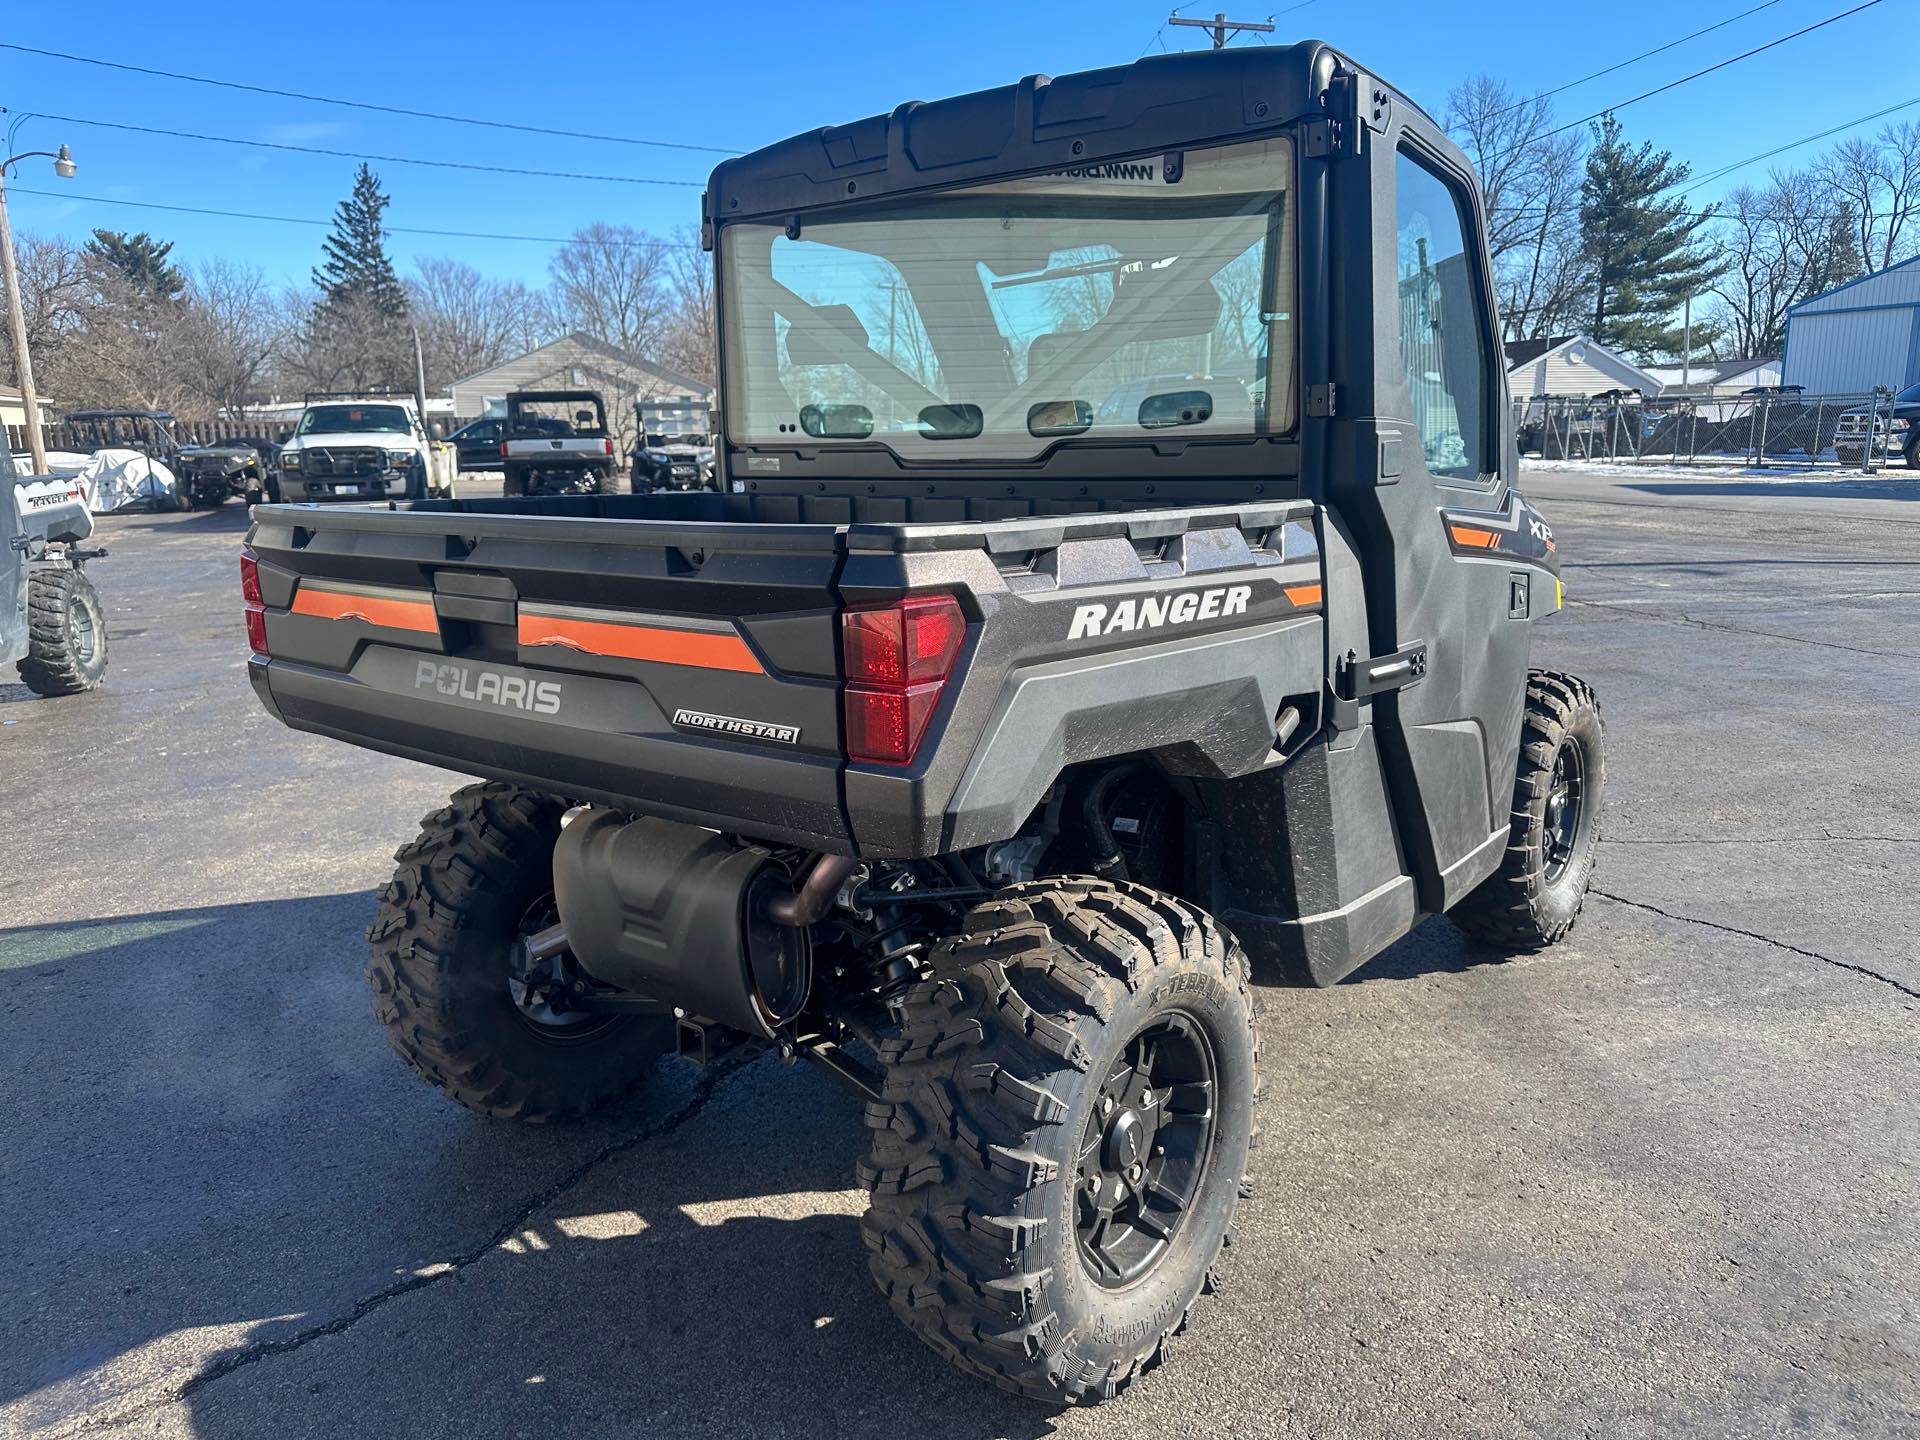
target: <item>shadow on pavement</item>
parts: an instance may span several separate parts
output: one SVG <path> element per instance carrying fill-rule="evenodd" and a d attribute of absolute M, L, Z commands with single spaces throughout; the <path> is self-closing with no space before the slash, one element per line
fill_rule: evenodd
<path fill-rule="evenodd" d="M 0 1233 L 36 1238 L 9 1260 L 0 1385 L 0 1428 L 38 1429 L 121 1412 L 158 1387 L 183 1387 L 197 1436 L 412 1433 L 517 1434 L 557 1425 L 571 1433 L 739 1433 L 743 1414 L 846 1434 L 900 1434 L 900 1394 L 915 1395 L 913 1431 L 926 1437 L 1049 1434 L 1048 1412 L 957 1375 L 897 1324 L 867 1277 L 851 1174 L 864 1139 L 858 1103 L 815 1072 L 757 1059 L 706 1097 L 690 1066 L 667 1060 L 634 1100 L 591 1122 L 541 1130 L 468 1115 L 420 1083 L 389 1053 L 359 979 L 371 896 L 349 893 L 0 931 L 0 1051 L 15 1082 L 0 1115 Z"/>

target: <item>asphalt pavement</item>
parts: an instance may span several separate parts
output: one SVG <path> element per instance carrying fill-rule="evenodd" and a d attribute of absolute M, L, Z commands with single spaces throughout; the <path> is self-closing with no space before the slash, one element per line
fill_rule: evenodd
<path fill-rule="evenodd" d="M 236 567 L 242 511 L 106 519 L 95 577 L 111 616 L 112 660 L 104 690 L 58 702 L 0 685 L 0 1434 L 223 1437 L 1008 1436 L 1920 1435 L 1920 483 L 1547 475 L 1529 478 L 1567 562 L 1569 610 L 1538 628 L 1535 660 L 1585 674 L 1607 714 L 1608 799 L 1595 892 L 1570 940 L 1538 958 L 1503 960 L 1434 919 L 1338 988 L 1266 993 L 1264 1138 L 1220 1293 L 1204 1301 L 1172 1362 L 1109 1407 L 1058 1414 L 954 1374 L 896 1324 L 866 1277 L 851 1173 L 863 1142 L 858 1103 L 817 1073 L 766 1056 L 705 1073 L 671 1060 L 626 1108 L 576 1127 L 525 1130 L 467 1115 L 418 1082 L 389 1054 L 361 983 L 365 929 L 393 850 L 460 778 L 282 729 L 246 686 Z"/>

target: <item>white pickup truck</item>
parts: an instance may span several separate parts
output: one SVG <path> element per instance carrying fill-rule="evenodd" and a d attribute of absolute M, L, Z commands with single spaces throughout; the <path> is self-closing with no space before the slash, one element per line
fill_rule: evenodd
<path fill-rule="evenodd" d="M 410 397 L 393 395 L 361 396 L 334 394 L 309 394 L 300 418 L 278 457 L 281 499 L 289 502 L 306 501 L 452 498 L 456 465 L 450 448 L 429 439 Z"/>

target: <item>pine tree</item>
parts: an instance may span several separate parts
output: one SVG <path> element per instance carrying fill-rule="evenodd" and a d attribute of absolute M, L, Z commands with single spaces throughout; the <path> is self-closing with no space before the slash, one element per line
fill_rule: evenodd
<path fill-rule="evenodd" d="M 1655 151 L 1650 141 L 1632 147 L 1623 138 L 1617 120 L 1609 114 L 1595 128 L 1595 144 L 1588 156 L 1581 201 L 1582 248 L 1593 296 L 1590 333 L 1597 341 L 1644 360 L 1675 352 L 1682 338 L 1676 315 L 1687 298 L 1701 293 L 1725 268 L 1710 247 L 1696 241 L 1697 232 L 1713 217 L 1713 211 L 1694 212 L 1684 196 L 1660 197 L 1688 176 L 1690 167 L 1673 162 L 1669 151 Z"/>
<path fill-rule="evenodd" d="M 163 301 L 177 300 L 187 289 L 186 276 L 167 262 L 174 242 L 159 242 L 145 232 L 133 235 L 96 228 L 84 254 L 107 274 L 124 281 L 144 296 Z"/>
<path fill-rule="evenodd" d="M 384 247 L 383 213 L 390 201 L 365 162 L 356 175 L 352 194 L 338 205 L 332 231 L 323 243 L 324 263 L 313 272 L 313 280 L 322 292 L 322 306 L 356 307 L 370 303 L 372 309 L 394 318 L 406 316 L 409 301 Z"/>

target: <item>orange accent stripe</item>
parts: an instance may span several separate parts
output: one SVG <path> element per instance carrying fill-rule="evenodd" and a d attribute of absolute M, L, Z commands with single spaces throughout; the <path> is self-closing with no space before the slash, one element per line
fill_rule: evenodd
<path fill-rule="evenodd" d="M 1498 540 L 1497 534 L 1493 532 L 1459 526 L 1453 526 L 1451 531 L 1453 538 L 1457 543 L 1473 548 L 1495 548 Z"/>
<path fill-rule="evenodd" d="M 1323 588 L 1321 584 L 1315 584 L 1292 587 L 1286 587 L 1284 592 L 1291 603 L 1297 607 L 1302 607 L 1320 604 L 1323 598 Z"/>
<path fill-rule="evenodd" d="M 524 614 L 518 620 L 518 641 L 523 646 L 555 645 L 590 654 L 745 673 L 764 673 L 764 669 L 741 636 Z"/>
<path fill-rule="evenodd" d="M 328 619 L 356 619 L 372 625 L 428 633 L 438 633 L 438 622 L 433 603 L 427 600 L 403 600 L 302 585 L 296 593 L 290 608 L 293 613 Z"/>

